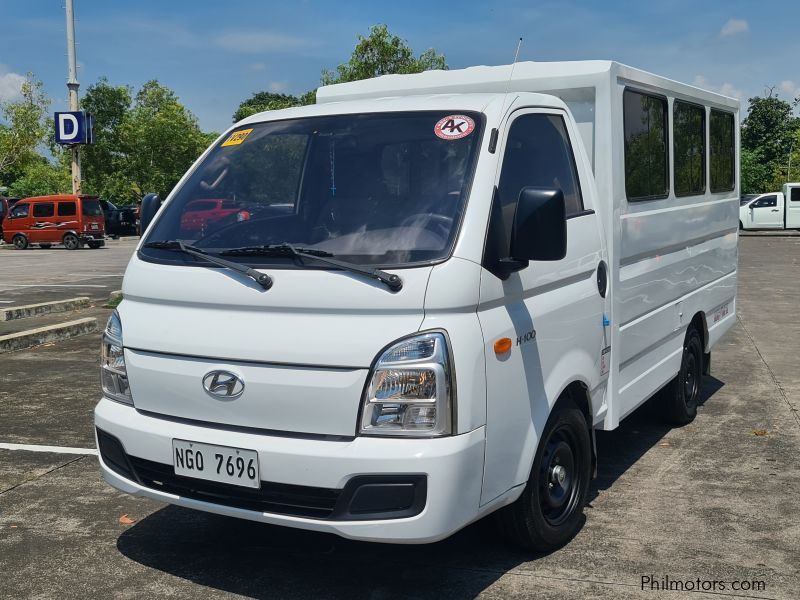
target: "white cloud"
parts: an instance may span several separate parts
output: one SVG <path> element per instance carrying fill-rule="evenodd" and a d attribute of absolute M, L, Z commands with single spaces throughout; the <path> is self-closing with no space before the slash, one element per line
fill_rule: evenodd
<path fill-rule="evenodd" d="M 720 85 L 716 85 L 712 83 L 703 75 L 696 75 L 692 82 L 694 86 L 708 90 L 720 93 L 726 96 L 732 97 L 741 100 L 744 98 L 744 94 L 740 89 L 736 88 L 733 84 L 726 82 Z"/>
<path fill-rule="evenodd" d="M 253 63 L 249 65 L 248 64 L 248 69 L 252 71 L 262 71 L 266 69 L 266 67 L 265 63 L 261 62 L 256 62 L 258 63 Z"/>
<path fill-rule="evenodd" d="M 749 25 L 748 21 L 741 19 L 729 19 L 723 26 L 720 32 L 720 36 L 726 37 L 748 32 L 749 30 Z"/>
<path fill-rule="evenodd" d="M 271 92 L 280 93 L 286 91 L 289 85 L 285 82 L 279 81 L 270 81 L 268 87 Z"/>
<path fill-rule="evenodd" d="M 308 45 L 307 40 L 297 37 L 264 31 L 246 32 L 233 31 L 217 36 L 212 42 L 217 46 L 225 49 L 243 53 L 260 53 L 270 51 L 275 51 L 295 49 Z"/>
<path fill-rule="evenodd" d="M 788 97 L 792 100 L 800 96 L 800 87 L 791 80 L 785 80 L 780 83 L 778 87 L 780 92 Z"/>
<path fill-rule="evenodd" d="M 0 102 L 6 102 L 16 100 L 21 97 L 21 87 L 25 80 L 24 76 L 13 72 L 9 72 L 5 66 L 0 63 Z"/>

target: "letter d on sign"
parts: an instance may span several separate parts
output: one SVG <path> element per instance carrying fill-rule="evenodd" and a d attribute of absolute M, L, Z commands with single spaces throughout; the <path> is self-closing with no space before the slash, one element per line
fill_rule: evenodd
<path fill-rule="evenodd" d="M 77 118 L 73 115 L 68 113 L 60 113 L 58 116 L 58 121 L 59 137 L 62 142 L 66 142 L 75 139 L 79 132 L 79 126 Z"/>

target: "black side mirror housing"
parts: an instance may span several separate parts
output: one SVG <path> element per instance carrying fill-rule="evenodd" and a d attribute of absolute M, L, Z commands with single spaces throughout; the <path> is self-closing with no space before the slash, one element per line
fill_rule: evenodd
<path fill-rule="evenodd" d="M 567 230 L 565 201 L 561 190 L 534 187 L 525 187 L 520 191 L 512 226 L 510 244 L 510 256 L 500 261 L 503 269 L 509 273 L 527 267 L 529 260 L 546 261 L 554 261 L 564 259 L 567 251 Z"/>
<path fill-rule="evenodd" d="M 143 235 L 161 206 L 161 201 L 157 193 L 149 193 L 144 196 L 141 203 L 140 212 L 140 234 Z"/>

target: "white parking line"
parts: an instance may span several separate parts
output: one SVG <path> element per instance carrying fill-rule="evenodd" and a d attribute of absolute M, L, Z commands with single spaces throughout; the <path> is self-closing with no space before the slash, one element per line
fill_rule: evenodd
<path fill-rule="evenodd" d="M 17 450 L 37 452 L 43 452 L 67 454 L 92 455 L 97 455 L 99 452 L 95 449 L 39 445 L 34 445 L 7 443 L 0 443 L 0 450 Z"/>

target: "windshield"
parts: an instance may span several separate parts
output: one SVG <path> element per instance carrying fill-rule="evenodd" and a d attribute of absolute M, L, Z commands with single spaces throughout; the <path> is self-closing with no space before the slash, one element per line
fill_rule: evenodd
<path fill-rule="evenodd" d="M 353 263 L 394 266 L 443 259 L 449 254 L 464 210 L 481 133 L 481 118 L 475 113 L 425 112 L 344 115 L 296 119 L 248 125 L 235 130 L 214 148 L 174 195 L 147 236 L 148 243 L 177 239 L 213 254 L 240 247 L 288 243 L 304 248 L 324 251 Z M 169 261 L 183 261 L 181 254 L 153 247 L 141 249 L 144 256 Z M 291 256 L 253 256 L 236 259 L 254 263 L 292 263 Z"/>

